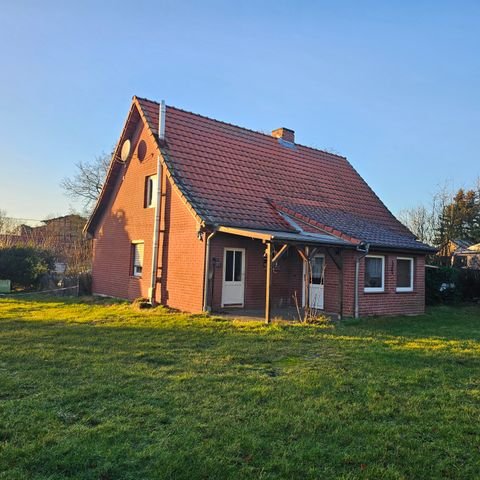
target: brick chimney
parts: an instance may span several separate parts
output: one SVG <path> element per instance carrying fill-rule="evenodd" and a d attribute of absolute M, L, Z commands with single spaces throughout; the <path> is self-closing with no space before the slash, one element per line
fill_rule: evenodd
<path fill-rule="evenodd" d="M 293 130 L 286 128 L 279 128 L 277 129 L 272 131 L 272 136 L 276 138 L 279 138 L 287 142 L 294 143 L 295 141 L 295 133 Z"/>

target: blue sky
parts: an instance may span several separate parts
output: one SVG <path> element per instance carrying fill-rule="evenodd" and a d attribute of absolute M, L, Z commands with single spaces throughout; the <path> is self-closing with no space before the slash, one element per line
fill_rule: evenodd
<path fill-rule="evenodd" d="M 71 204 L 58 185 L 62 177 L 73 174 L 75 162 L 93 158 L 115 145 L 133 94 L 158 100 L 163 98 L 172 105 L 264 132 L 282 126 L 295 129 L 297 142 L 344 154 L 393 212 L 430 200 L 431 193 L 447 180 L 456 186 L 473 184 L 480 170 L 480 1 L 337 2 L 305 1 L 184 2 L 180 1 L 95 2 L 3 1 L 1 6 L 0 55 L 0 207 L 11 216 L 38 219 L 51 214 L 66 214 Z"/>

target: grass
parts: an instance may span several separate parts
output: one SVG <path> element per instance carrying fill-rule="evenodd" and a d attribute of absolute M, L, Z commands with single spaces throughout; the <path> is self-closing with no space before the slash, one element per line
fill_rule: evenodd
<path fill-rule="evenodd" d="M 0 479 L 10 479 L 291 479 L 480 479 L 480 307 L 436 308 L 420 318 L 378 318 L 317 326 L 249 323 L 171 313 L 163 309 L 135 310 L 127 304 L 68 300 L 0 300 Z"/>

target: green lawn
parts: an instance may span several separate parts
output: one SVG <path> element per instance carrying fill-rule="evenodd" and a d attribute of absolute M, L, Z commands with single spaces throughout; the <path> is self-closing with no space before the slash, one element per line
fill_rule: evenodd
<path fill-rule="evenodd" d="M 480 471 L 480 307 L 434 308 L 426 315 L 414 318 L 380 318 L 345 322 L 337 326 L 273 325 L 173 314 L 161 309 L 135 311 L 130 305 L 70 301 L 0 300 L 0 479 L 244 479 L 479 479 Z"/>

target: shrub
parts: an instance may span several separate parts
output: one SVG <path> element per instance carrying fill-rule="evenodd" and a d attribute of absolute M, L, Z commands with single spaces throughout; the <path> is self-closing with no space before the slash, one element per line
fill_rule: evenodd
<path fill-rule="evenodd" d="M 427 305 L 432 305 L 440 303 L 449 304 L 455 303 L 461 300 L 461 289 L 459 283 L 459 270 L 451 267 L 441 267 L 436 269 L 430 268 L 426 269 L 425 289 L 426 301 Z"/>
<path fill-rule="evenodd" d="M 84 272 L 79 274 L 78 280 L 79 290 L 78 294 L 81 295 L 91 295 L 92 293 L 92 276 L 90 272 Z"/>
<path fill-rule="evenodd" d="M 426 303 L 432 305 L 440 303 L 451 304 L 463 301 L 476 301 L 480 299 L 480 270 L 465 269 L 450 267 L 441 267 L 437 269 L 426 268 Z"/>
<path fill-rule="evenodd" d="M 37 286 L 41 277 L 53 269 L 54 265 L 54 257 L 49 251 L 31 247 L 23 247 L 13 246 L 15 247 L 4 248 L 0 249 L 0 279 L 10 279 L 13 285 L 17 287 L 31 288 Z"/>
<path fill-rule="evenodd" d="M 462 300 L 467 301 L 478 301 L 480 298 L 480 270 L 470 269 L 460 269 L 458 276 L 458 282 L 461 292 Z"/>

